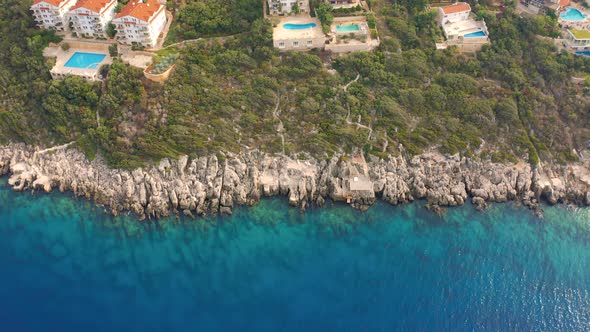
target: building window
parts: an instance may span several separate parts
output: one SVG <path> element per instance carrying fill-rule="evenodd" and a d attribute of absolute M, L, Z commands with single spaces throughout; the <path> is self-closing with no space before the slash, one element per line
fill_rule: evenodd
<path fill-rule="evenodd" d="M 312 40 L 308 40 L 307 42 L 307 46 L 312 46 L 313 45 L 313 41 Z"/>
<path fill-rule="evenodd" d="M 293 47 L 299 47 L 299 41 L 293 41 Z"/>
<path fill-rule="evenodd" d="M 278 47 L 280 48 L 284 48 L 285 47 L 285 43 L 283 42 L 279 42 L 278 46 L 279 45 Z"/>

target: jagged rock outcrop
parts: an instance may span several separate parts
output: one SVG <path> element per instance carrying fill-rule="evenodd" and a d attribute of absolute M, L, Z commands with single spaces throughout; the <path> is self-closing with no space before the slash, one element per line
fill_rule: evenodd
<path fill-rule="evenodd" d="M 225 153 L 221 161 L 217 156 L 200 157 L 192 160 L 185 156 L 175 160 L 164 159 L 158 165 L 133 171 L 109 169 L 100 158 L 89 162 L 80 151 L 72 148 L 54 149 L 47 153 L 19 143 L 0 147 L 0 175 L 10 174 L 8 183 L 16 190 L 70 191 L 75 194 L 108 206 L 113 215 L 129 210 L 141 218 L 159 218 L 175 213 L 189 216 L 231 212 L 234 205 L 253 205 L 264 196 L 283 195 L 289 198 L 289 204 L 305 209 L 311 204 L 324 205 L 326 200 L 345 201 L 355 208 L 366 211 L 378 197 L 392 204 L 402 204 L 418 199 L 425 199 L 430 207 L 458 206 L 470 201 L 482 209 L 489 202 L 519 201 L 532 208 L 536 208 L 540 198 L 551 204 L 568 203 L 590 206 L 590 160 L 586 159 L 575 164 L 550 166 L 533 169 L 526 163 L 503 164 L 480 161 L 458 156 L 444 156 L 438 153 L 425 153 L 409 159 L 399 156 L 383 160 L 373 157 L 366 161 L 362 155 L 350 157 L 336 156 L 328 160 L 298 160 L 283 156 L 273 156 L 254 150 L 237 154 Z"/>

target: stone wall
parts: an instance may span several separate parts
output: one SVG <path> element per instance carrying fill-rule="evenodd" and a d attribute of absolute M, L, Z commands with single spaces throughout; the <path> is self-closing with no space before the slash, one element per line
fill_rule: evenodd
<path fill-rule="evenodd" d="M 166 81 L 169 77 L 173 70 L 175 66 L 176 65 L 172 65 L 169 69 L 164 72 L 160 74 L 154 74 L 150 72 L 151 70 L 151 66 L 144 70 L 144 76 L 148 79 L 155 82 L 162 83 Z"/>

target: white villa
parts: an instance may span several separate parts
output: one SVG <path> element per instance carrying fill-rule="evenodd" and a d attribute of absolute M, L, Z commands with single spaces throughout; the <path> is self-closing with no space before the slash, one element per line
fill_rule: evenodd
<path fill-rule="evenodd" d="M 451 5 L 438 8 L 438 19 L 439 23 L 443 26 L 448 23 L 453 23 L 468 20 L 471 12 L 471 8 L 468 3 L 460 2 Z"/>
<path fill-rule="evenodd" d="M 269 11 L 271 15 L 287 15 L 293 12 L 294 7 L 298 7 L 299 13 L 309 13 L 310 8 L 309 5 L 309 0 L 267 0 Z"/>
<path fill-rule="evenodd" d="M 320 21 L 316 18 L 292 17 L 294 18 L 284 18 L 273 30 L 273 45 L 281 51 L 298 50 L 309 50 L 315 48 L 324 48 L 326 37 L 322 30 Z"/>
<path fill-rule="evenodd" d="M 337 9 L 340 8 L 351 8 L 360 5 L 360 0 L 324 0 L 324 2 L 328 2 L 332 4 L 333 8 Z"/>
<path fill-rule="evenodd" d="M 67 15 L 70 19 L 73 31 L 77 33 L 79 36 L 98 37 L 107 38 L 106 29 L 108 24 L 114 17 L 117 0 L 78 0 L 77 4 L 71 8 L 70 12 Z"/>
<path fill-rule="evenodd" d="M 69 29 L 66 14 L 75 3 L 77 0 L 35 0 L 30 9 L 35 19 L 36 24 L 39 28 L 52 29 L 58 31 L 65 31 Z"/>
<path fill-rule="evenodd" d="M 569 48 L 574 51 L 585 51 L 590 50 L 590 31 L 573 29 L 567 29 L 564 34 L 565 40 Z"/>
<path fill-rule="evenodd" d="M 457 46 L 461 49 L 468 51 L 476 51 L 480 49 L 483 44 L 489 43 L 489 35 L 487 27 L 484 20 L 477 21 L 471 12 L 471 8 L 469 4 L 464 2 L 458 2 L 451 5 L 438 8 L 438 16 L 437 20 L 443 31 L 446 41 L 443 47 L 436 46 L 439 48 L 446 48 L 446 46 L 453 45 Z"/>
<path fill-rule="evenodd" d="M 112 23 L 115 24 L 117 32 L 117 39 L 120 43 L 129 44 L 134 43 L 148 47 L 152 47 L 156 44 L 158 37 L 165 27 L 166 23 L 166 19 L 165 6 L 154 0 L 131 0 L 116 16 Z"/>
<path fill-rule="evenodd" d="M 571 2 L 570 0 L 524 0 L 520 2 L 526 6 L 528 12 L 535 14 L 539 14 L 543 13 L 547 9 L 551 9 L 557 13 L 569 6 Z"/>

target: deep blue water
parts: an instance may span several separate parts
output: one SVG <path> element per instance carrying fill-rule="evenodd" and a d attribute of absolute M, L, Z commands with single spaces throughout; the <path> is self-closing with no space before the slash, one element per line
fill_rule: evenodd
<path fill-rule="evenodd" d="M 231 217 L 192 221 L 171 219 L 157 223 L 140 223 L 130 218 L 106 217 L 98 206 L 59 194 L 33 196 L 9 191 L 0 180 L 0 322 L 3 331 L 401 331 L 520 331 L 541 330 L 588 331 L 590 323 L 590 211 L 546 207 L 546 218 L 540 221 L 526 210 L 512 205 L 494 205 L 486 213 L 478 213 L 470 206 L 450 210 L 441 218 L 423 209 L 420 203 L 400 207 L 378 204 L 363 214 L 343 206 L 314 210 L 302 215 L 281 199 L 266 200 L 253 208 L 241 208 Z"/>

